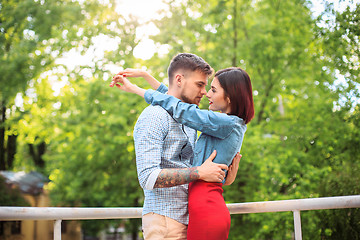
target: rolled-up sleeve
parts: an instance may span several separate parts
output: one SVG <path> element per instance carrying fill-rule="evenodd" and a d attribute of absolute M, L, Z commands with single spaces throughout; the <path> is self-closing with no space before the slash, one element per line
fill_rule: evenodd
<path fill-rule="evenodd" d="M 155 90 L 161 93 L 164 93 L 164 95 L 167 91 L 168 93 L 168 87 L 162 83 L 161 83 L 158 89 Z"/>
<path fill-rule="evenodd" d="M 135 126 L 134 131 L 134 136 L 136 159 L 137 170 L 140 186 L 144 189 L 148 190 L 152 190 L 159 174 L 161 170 L 160 166 L 161 162 L 162 149 L 163 147 L 165 137 L 167 136 L 169 125 L 167 114 L 165 111 L 161 111 L 157 108 L 152 107 L 148 107 L 139 118 Z"/>

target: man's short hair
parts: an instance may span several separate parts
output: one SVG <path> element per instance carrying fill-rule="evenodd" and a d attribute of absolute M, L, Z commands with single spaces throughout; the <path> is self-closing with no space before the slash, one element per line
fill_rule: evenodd
<path fill-rule="evenodd" d="M 179 53 L 172 59 L 168 68 L 168 69 L 169 84 L 171 84 L 173 80 L 175 72 L 179 70 L 181 70 L 193 72 L 199 72 L 204 74 L 208 76 L 209 77 L 213 74 L 213 70 L 209 64 L 204 60 L 200 57 L 194 54 L 188 53 Z"/>

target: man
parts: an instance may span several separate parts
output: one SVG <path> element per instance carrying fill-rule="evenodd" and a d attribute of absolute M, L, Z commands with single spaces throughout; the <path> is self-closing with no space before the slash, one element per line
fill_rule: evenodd
<path fill-rule="evenodd" d="M 134 129 L 134 136 L 137 167 L 139 182 L 144 191 L 145 198 L 144 202 L 142 224 L 145 239 L 186 239 L 188 219 L 188 183 L 199 179 L 210 182 L 221 182 L 225 176 L 223 169 L 228 170 L 227 166 L 213 163 L 214 154 L 199 167 L 191 167 L 193 155 L 193 149 L 197 135 L 196 131 L 176 122 L 162 107 L 149 105 L 140 115 Z M 173 96 L 185 102 L 199 105 L 201 99 L 206 93 L 205 87 L 208 83 L 208 79 L 212 74 L 212 69 L 203 59 L 193 54 L 182 53 L 175 56 L 170 63 L 168 70 L 169 84 L 168 94 Z"/>

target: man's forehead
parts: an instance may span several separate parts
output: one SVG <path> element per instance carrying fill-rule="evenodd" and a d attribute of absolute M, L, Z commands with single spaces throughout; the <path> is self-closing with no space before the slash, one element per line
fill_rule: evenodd
<path fill-rule="evenodd" d="M 196 79 L 195 81 L 196 83 L 200 83 L 206 85 L 208 84 L 208 78 L 205 78 L 201 79 Z"/>
<path fill-rule="evenodd" d="M 208 76 L 205 74 L 201 72 L 195 71 L 196 72 L 192 72 L 191 74 L 194 78 L 196 82 L 202 82 L 206 84 L 208 83 Z"/>

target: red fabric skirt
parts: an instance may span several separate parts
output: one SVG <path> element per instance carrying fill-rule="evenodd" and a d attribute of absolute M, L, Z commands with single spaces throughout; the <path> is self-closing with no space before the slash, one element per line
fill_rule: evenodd
<path fill-rule="evenodd" d="M 187 240 L 217 240 L 228 239 L 231 220 L 229 211 L 222 195 L 223 191 L 222 187 L 222 183 L 210 183 L 200 180 L 189 183 L 189 203 L 188 207 L 189 211 L 189 222 L 187 234 Z"/>

